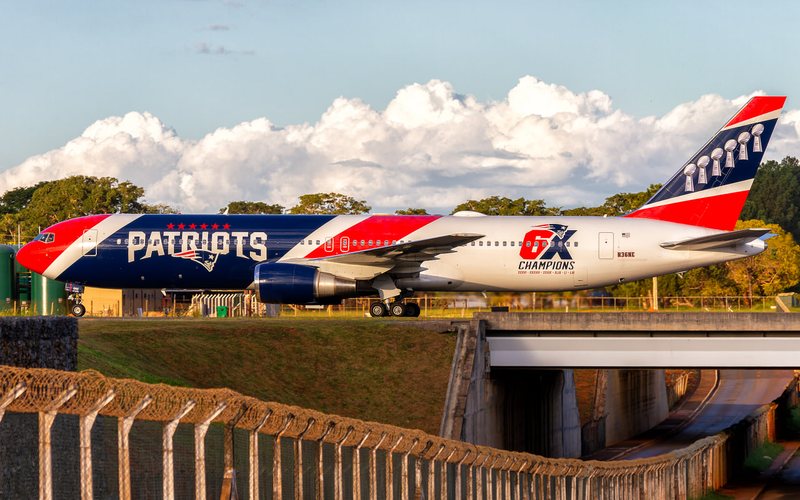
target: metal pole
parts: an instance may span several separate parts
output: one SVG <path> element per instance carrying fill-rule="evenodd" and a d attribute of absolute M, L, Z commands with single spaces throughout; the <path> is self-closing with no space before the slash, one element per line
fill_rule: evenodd
<path fill-rule="evenodd" d="M 206 478 L 205 455 L 205 436 L 211 422 L 227 407 L 227 403 L 221 402 L 216 408 L 199 423 L 195 424 L 194 431 L 195 472 L 195 498 L 199 500 L 206 500 Z"/>
<path fill-rule="evenodd" d="M 275 434 L 273 442 L 273 469 L 272 473 L 273 479 L 273 498 L 278 499 L 282 498 L 282 477 L 281 460 L 282 456 L 281 439 L 282 434 L 286 431 L 295 418 L 295 414 L 287 414 L 282 428 Z"/>
<path fill-rule="evenodd" d="M 317 500 L 324 500 L 324 483 L 323 450 L 324 452 L 323 443 L 325 438 L 335 427 L 335 423 L 329 422 L 328 426 L 318 440 L 317 459 L 317 479 L 316 496 Z"/>
<path fill-rule="evenodd" d="M 380 439 L 376 445 L 371 449 L 370 456 L 370 465 L 369 463 L 370 473 L 369 475 L 370 479 L 370 500 L 377 500 L 377 450 L 386 438 L 387 434 L 384 430 Z"/>
<path fill-rule="evenodd" d="M 77 393 L 77 387 L 71 386 L 59 394 L 43 411 L 38 413 L 39 447 L 39 496 L 40 500 L 52 500 L 52 467 L 51 444 L 51 429 L 58 410 L 62 406 Z"/>
<path fill-rule="evenodd" d="M 91 447 L 91 431 L 99 411 L 113 400 L 115 394 L 113 390 L 110 390 L 91 407 L 89 411 L 81 415 L 79 424 L 80 442 L 81 482 L 81 500 L 93 500 L 93 494 L 92 462 Z"/>
<path fill-rule="evenodd" d="M 118 422 L 118 470 L 119 492 L 120 500 L 131 500 L 130 465 L 129 434 L 135 419 L 137 415 L 149 405 L 154 400 L 148 395 L 141 399 L 128 413 L 125 417 L 119 417 Z"/>
<path fill-rule="evenodd" d="M 303 493 L 303 465 L 302 446 L 303 438 L 315 422 L 315 418 L 309 418 L 305 428 L 297 437 L 294 442 L 294 495 L 296 500 L 301 500 L 304 498 Z"/>
<path fill-rule="evenodd" d="M 249 433 L 249 472 L 248 476 L 249 498 L 254 499 L 260 498 L 259 471 L 260 467 L 259 463 L 258 440 L 258 434 L 260 430 L 266 423 L 274 412 L 270 409 L 264 415 L 257 424 Z"/>
<path fill-rule="evenodd" d="M 174 473 L 173 450 L 173 436 L 181 419 L 193 409 L 195 405 L 195 401 L 189 400 L 164 427 L 162 434 L 162 456 L 163 470 L 162 493 L 164 500 L 174 500 Z"/>

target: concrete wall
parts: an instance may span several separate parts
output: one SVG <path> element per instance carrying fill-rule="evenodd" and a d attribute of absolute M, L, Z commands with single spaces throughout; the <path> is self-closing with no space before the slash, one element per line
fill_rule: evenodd
<path fill-rule="evenodd" d="M 69 317 L 0 317 L 0 364 L 30 368 L 50 368 L 62 370 L 73 371 L 77 369 L 77 348 L 78 330 L 77 319 Z"/>
<path fill-rule="evenodd" d="M 616 369 L 607 371 L 607 378 L 605 408 L 606 417 L 605 422 L 605 444 L 610 445 L 636 435 L 653 427 L 665 419 L 668 414 L 667 394 L 664 370 L 637 370 Z"/>
<path fill-rule="evenodd" d="M 442 426 L 442 436 L 482 445 L 517 451 L 525 451 L 552 457 L 578 457 L 581 453 L 581 433 L 573 370 L 490 370 L 484 329 L 481 322 L 470 322 L 469 327 L 460 324 L 459 335 Z"/>

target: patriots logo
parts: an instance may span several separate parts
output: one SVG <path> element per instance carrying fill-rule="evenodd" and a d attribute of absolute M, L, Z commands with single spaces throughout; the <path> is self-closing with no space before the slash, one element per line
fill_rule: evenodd
<path fill-rule="evenodd" d="M 542 225 L 535 226 L 546 229 L 555 233 L 560 240 L 563 240 L 568 228 L 568 226 L 560 224 L 542 224 Z"/>
<path fill-rule="evenodd" d="M 219 255 L 218 253 L 213 253 L 207 250 L 197 249 L 193 250 L 189 250 L 173 254 L 174 257 L 190 260 L 199 264 L 209 272 L 212 272 Z"/>

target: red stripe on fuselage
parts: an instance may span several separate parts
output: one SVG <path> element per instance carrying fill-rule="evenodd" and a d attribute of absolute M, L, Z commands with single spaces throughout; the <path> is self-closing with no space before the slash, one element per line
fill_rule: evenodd
<path fill-rule="evenodd" d="M 733 230 L 740 213 L 747 198 L 749 191 L 743 191 L 732 193 L 724 194 L 686 201 L 678 201 L 668 204 L 649 208 L 645 206 L 627 215 L 626 217 L 652 219 L 685 224 L 723 230 Z"/>
<path fill-rule="evenodd" d="M 83 236 L 85 231 L 94 227 L 111 215 L 106 214 L 102 215 L 95 215 L 72 219 L 52 225 L 41 232 L 53 233 L 56 237 L 52 243 L 45 243 L 41 241 L 34 241 L 26 245 L 18 252 L 17 257 L 18 262 L 25 267 L 41 274 L 72 244 Z"/>
<path fill-rule="evenodd" d="M 436 220 L 442 217 L 437 215 L 406 216 L 398 215 L 374 215 L 356 224 L 336 235 L 324 236 L 333 240 L 327 244 L 323 241 L 321 245 L 309 253 L 305 258 L 317 258 L 365 250 L 390 245 Z"/>
<path fill-rule="evenodd" d="M 781 109 L 785 102 L 786 96 L 756 96 L 722 128 L 726 128 L 741 122 Z"/>

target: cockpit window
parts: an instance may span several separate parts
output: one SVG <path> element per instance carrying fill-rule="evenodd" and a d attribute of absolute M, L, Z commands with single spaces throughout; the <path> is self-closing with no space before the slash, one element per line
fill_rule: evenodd
<path fill-rule="evenodd" d="M 54 242 L 55 238 L 55 234 L 51 233 L 43 232 L 38 235 L 34 240 L 35 241 L 40 241 L 44 243 L 50 243 Z"/>

